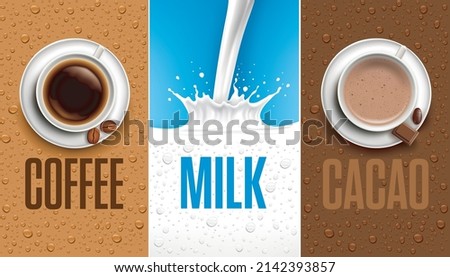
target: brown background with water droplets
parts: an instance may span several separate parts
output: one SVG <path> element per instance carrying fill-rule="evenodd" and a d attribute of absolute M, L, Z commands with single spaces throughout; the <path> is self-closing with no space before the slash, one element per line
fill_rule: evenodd
<path fill-rule="evenodd" d="M 138 135 L 135 127 L 131 127 L 131 145 L 106 146 L 100 145 L 81 150 L 68 150 L 51 145 L 35 134 L 26 121 L 21 111 L 19 99 L 19 84 L 25 67 L 34 54 L 48 44 L 61 39 L 74 37 L 91 39 L 106 46 L 120 59 L 127 73 L 130 83 L 131 92 L 130 107 L 130 119 L 138 119 L 145 123 L 147 119 L 147 29 L 147 0 L 124 1 L 88 0 L 65 0 L 43 1 L 3 0 L 0 4 L 0 177 L 0 256 L 148 256 L 147 202 L 147 137 L 143 146 L 137 144 Z M 94 158 L 100 157 L 107 158 L 124 157 L 124 164 L 118 168 L 118 178 L 123 180 L 123 187 L 118 187 L 118 202 L 124 204 L 124 210 L 94 210 L 93 205 L 93 188 L 86 189 L 89 195 L 86 211 L 75 208 L 68 210 L 63 209 L 54 211 L 43 208 L 33 211 L 25 208 L 24 199 L 24 184 L 25 160 L 30 157 L 37 157 L 43 160 L 51 157 Z M 73 187 L 72 206 L 78 205 L 78 187 Z M 78 166 L 72 166 L 72 180 L 77 180 L 79 172 Z M 93 170 L 90 166 L 86 178 L 93 179 Z M 102 198 L 105 203 L 109 193 L 104 190 L 105 194 Z M 109 177 L 106 170 L 103 177 L 105 181 Z"/>
<path fill-rule="evenodd" d="M 429 74 L 432 86 L 432 102 L 430 111 L 417 139 L 411 147 L 404 144 L 383 150 L 371 150 L 352 145 L 321 145 L 312 147 L 303 142 L 302 149 L 302 248 L 302 256 L 450 256 L 450 214 L 447 210 L 450 200 L 448 159 L 449 145 L 448 135 L 449 105 L 448 94 L 450 90 L 448 68 L 448 49 L 449 13 L 447 0 L 432 1 L 420 0 L 335 0 L 301 0 L 301 28 L 302 44 L 301 48 L 302 84 L 302 120 L 313 119 L 325 120 L 320 99 L 320 88 L 323 76 L 329 62 L 343 48 L 356 41 L 367 38 L 383 38 L 392 39 L 410 48 L 423 62 Z M 362 172 L 362 181 L 365 177 L 364 166 L 366 161 L 371 158 L 381 158 L 389 165 L 393 159 L 402 159 L 406 170 L 410 160 L 416 158 L 426 158 L 430 163 L 430 200 L 428 209 L 416 211 L 398 209 L 373 211 L 365 209 L 358 210 L 354 207 L 348 210 L 324 210 L 322 202 L 322 162 L 328 158 L 337 158 L 346 166 L 349 159 L 359 159 Z M 443 220 L 446 225 L 443 229 L 438 228 L 438 220 Z M 375 189 L 386 185 L 374 183 Z M 347 177 L 344 167 L 343 180 Z M 389 179 L 389 167 L 385 171 Z M 324 130 L 320 128 L 319 133 L 324 134 Z"/>

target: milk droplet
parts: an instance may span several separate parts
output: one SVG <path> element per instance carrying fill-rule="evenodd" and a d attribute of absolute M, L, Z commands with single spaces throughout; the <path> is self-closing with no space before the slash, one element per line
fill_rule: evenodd
<path fill-rule="evenodd" d="M 354 252 L 356 249 L 356 244 L 354 243 L 349 243 L 348 246 L 348 250 L 352 252 Z"/>
<path fill-rule="evenodd" d="M 256 227 L 256 225 L 252 222 L 250 222 L 246 224 L 245 228 L 247 232 L 252 233 L 255 231 Z"/>
<path fill-rule="evenodd" d="M 446 228 L 445 227 L 445 222 L 442 220 L 437 220 L 436 224 L 437 228 L 442 229 Z"/>
<path fill-rule="evenodd" d="M 328 43 L 330 42 L 331 38 L 332 37 L 328 34 L 323 34 L 322 38 L 323 42 Z"/>
<path fill-rule="evenodd" d="M 208 218 L 206 222 L 207 226 L 212 227 L 216 226 L 218 221 L 216 217 L 212 217 Z"/>
<path fill-rule="evenodd" d="M 126 7 L 122 5 L 118 7 L 118 11 L 120 14 L 124 14 L 126 11 Z"/>
<path fill-rule="evenodd" d="M 136 220 L 135 223 L 135 227 L 138 229 L 142 229 L 144 226 L 144 222 L 140 220 Z"/>
<path fill-rule="evenodd" d="M 21 37 L 21 41 L 24 43 L 28 43 L 30 39 L 29 35 L 27 34 L 22 34 Z"/>
<path fill-rule="evenodd" d="M 164 240 L 161 238 L 156 238 L 154 242 L 154 245 L 157 247 L 162 247 L 164 244 Z"/>
<path fill-rule="evenodd" d="M 113 242 L 118 243 L 120 243 L 122 241 L 122 237 L 118 234 L 113 234 L 112 238 Z"/>
<path fill-rule="evenodd" d="M 280 162 L 280 166 L 284 169 L 285 169 L 289 168 L 291 164 L 291 160 L 289 159 L 284 159 Z"/>
<path fill-rule="evenodd" d="M 34 14 L 38 14 L 40 11 L 40 7 L 36 5 L 32 5 L 30 8 L 30 11 Z"/>
<path fill-rule="evenodd" d="M 418 233 L 416 233 L 413 237 L 415 242 L 420 243 L 423 241 L 423 235 L 422 235 Z"/>
<path fill-rule="evenodd" d="M 165 154 L 164 154 L 162 159 L 165 164 L 171 164 L 173 160 L 173 158 L 172 154 L 168 153 L 167 153 Z"/>
<path fill-rule="evenodd" d="M 7 143 L 9 143 L 11 140 L 10 136 L 6 135 L 2 135 L 1 138 L 2 142 Z"/>
<path fill-rule="evenodd" d="M 320 107 L 318 105 L 314 105 L 310 107 L 310 111 L 312 114 L 316 114 L 320 111 Z"/>
<path fill-rule="evenodd" d="M 270 193 L 271 193 L 275 190 L 276 186 L 275 183 L 268 183 L 267 185 L 266 183 L 265 190 Z"/>
<path fill-rule="evenodd" d="M 205 74 L 202 72 L 200 72 L 199 75 L 200 78 L 204 78 Z"/>
<path fill-rule="evenodd" d="M 248 91 L 248 87 L 246 86 L 245 86 L 241 89 L 243 89 L 243 92 L 247 92 Z"/>
<path fill-rule="evenodd" d="M 428 10 L 428 9 L 426 5 L 421 5 L 419 9 L 422 14 L 426 14 Z"/>
<path fill-rule="evenodd" d="M 334 231 L 330 229 L 325 229 L 324 231 L 324 235 L 328 238 L 330 238 L 334 237 Z"/>
<path fill-rule="evenodd" d="M 33 232 L 29 229 L 24 229 L 23 232 L 24 237 L 29 238 L 31 238 L 33 236 Z"/>
<path fill-rule="evenodd" d="M 135 163 L 137 161 L 137 157 L 134 155 L 129 155 L 129 157 L 128 158 L 131 163 Z"/>
<path fill-rule="evenodd" d="M 377 237 L 373 235 L 372 235 L 370 236 L 369 237 L 369 242 L 373 244 L 377 242 Z"/>
<path fill-rule="evenodd" d="M 74 237 L 75 236 L 69 235 L 67 239 L 67 240 L 69 244 L 73 244 L 76 240 L 76 238 Z"/>
<path fill-rule="evenodd" d="M 54 243 L 48 243 L 47 245 L 47 249 L 49 252 L 53 252 L 55 250 L 55 246 Z"/>

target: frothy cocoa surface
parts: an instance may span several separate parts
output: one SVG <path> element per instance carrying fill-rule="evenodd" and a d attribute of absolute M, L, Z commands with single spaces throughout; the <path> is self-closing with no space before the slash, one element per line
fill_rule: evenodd
<path fill-rule="evenodd" d="M 412 85 L 407 74 L 401 66 L 388 58 L 382 57 L 368 57 L 358 61 L 351 67 L 344 81 L 344 101 L 350 112 L 358 119 L 369 124 L 376 125 L 380 125 L 389 123 L 397 119 L 407 108 L 412 96 Z"/>

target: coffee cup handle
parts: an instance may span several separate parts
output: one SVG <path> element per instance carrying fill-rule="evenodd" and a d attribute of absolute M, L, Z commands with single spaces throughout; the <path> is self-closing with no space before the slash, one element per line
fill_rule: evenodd
<path fill-rule="evenodd" d="M 105 49 L 101 46 L 98 46 L 96 50 L 93 55 L 98 59 L 100 58 L 103 53 Z"/>
<path fill-rule="evenodd" d="M 397 58 L 402 59 L 406 51 L 406 47 L 402 45 L 401 45 L 399 49 L 397 51 L 395 55 Z"/>
<path fill-rule="evenodd" d="M 410 147 L 414 141 L 417 137 L 419 133 L 419 132 L 414 129 L 410 128 L 409 126 L 404 123 L 393 129 L 392 133 L 398 138 L 409 145 Z"/>

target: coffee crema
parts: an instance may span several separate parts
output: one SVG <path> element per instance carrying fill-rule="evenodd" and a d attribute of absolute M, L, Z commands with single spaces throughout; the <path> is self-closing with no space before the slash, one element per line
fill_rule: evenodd
<path fill-rule="evenodd" d="M 382 57 L 372 57 L 358 61 L 355 65 L 350 68 L 344 83 L 344 101 L 350 112 L 357 118 L 363 122 L 373 125 L 384 125 L 392 122 L 402 115 L 407 108 L 412 98 L 412 85 L 410 79 L 404 69 L 400 65 L 388 58 Z"/>
<path fill-rule="evenodd" d="M 70 59 L 59 63 L 51 69 L 44 83 L 44 98 L 45 104 L 50 113 L 58 120 L 67 124 L 76 125 L 84 124 L 96 118 L 103 110 L 107 103 L 109 95 L 109 88 L 107 80 L 100 68 L 91 62 L 81 59 Z"/>

